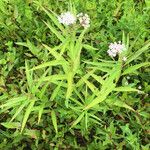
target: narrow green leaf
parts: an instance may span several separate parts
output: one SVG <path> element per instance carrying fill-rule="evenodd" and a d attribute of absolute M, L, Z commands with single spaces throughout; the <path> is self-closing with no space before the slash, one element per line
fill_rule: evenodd
<path fill-rule="evenodd" d="M 129 34 L 127 34 L 126 46 L 127 52 L 129 48 Z"/>
<path fill-rule="evenodd" d="M 33 54 L 37 56 L 39 55 L 40 49 L 39 49 L 28 40 L 27 41 L 27 45 L 29 49 L 32 53 Z"/>
<path fill-rule="evenodd" d="M 48 72 L 50 72 L 50 71 L 49 67 L 43 74 L 39 80 L 38 78 L 38 83 L 36 84 L 37 85 L 32 88 L 32 93 L 35 94 L 37 94 L 35 93 L 39 90 L 38 89 L 42 83 L 43 81 L 43 80 Z"/>
<path fill-rule="evenodd" d="M 83 107 L 82 103 L 80 103 L 77 99 L 70 97 L 70 99 L 78 105 L 82 107 Z"/>
<path fill-rule="evenodd" d="M 42 101 L 42 98 L 44 95 L 49 84 L 49 82 L 45 84 L 42 88 L 39 95 L 39 97 Z"/>
<path fill-rule="evenodd" d="M 69 72 L 67 76 L 67 81 L 68 85 L 66 95 L 66 96 L 67 101 L 70 97 L 72 93 L 73 89 L 73 73 L 71 72 Z"/>
<path fill-rule="evenodd" d="M 87 131 L 88 127 L 88 114 L 89 113 L 85 112 L 85 128 Z"/>
<path fill-rule="evenodd" d="M 93 107 L 99 103 L 105 100 L 110 93 L 112 92 L 115 87 L 115 84 L 111 83 L 110 82 L 109 88 L 108 88 L 105 90 L 101 90 L 98 96 L 89 104 L 84 108 L 84 110 L 91 109 L 89 108 Z"/>
<path fill-rule="evenodd" d="M 79 37 L 78 38 L 78 42 L 81 43 L 87 30 L 88 29 L 84 29 L 81 33 Z"/>
<path fill-rule="evenodd" d="M 95 79 L 95 80 L 101 84 L 105 83 L 104 82 L 104 81 L 101 76 L 97 76 L 96 74 L 92 73 L 89 74 Z"/>
<path fill-rule="evenodd" d="M 24 115 L 21 128 L 21 132 L 22 132 L 25 126 L 30 114 L 35 103 L 35 100 L 31 100 L 30 104 L 28 106 Z"/>
<path fill-rule="evenodd" d="M 85 61 L 83 62 L 94 66 L 103 67 L 114 67 L 116 65 L 114 63 L 108 62 L 91 62 Z"/>
<path fill-rule="evenodd" d="M 52 32 L 56 35 L 59 40 L 63 42 L 65 41 L 65 38 L 61 35 L 62 34 L 55 29 L 55 28 L 50 25 L 50 23 L 46 23 L 44 20 L 44 22 L 51 31 Z"/>
<path fill-rule="evenodd" d="M 38 125 L 40 123 L 41 117 L 45 106 L 45 102 L 44 104 L 40 105 L 38 116 Z"/>
<path fill-rule="evenodd" d="M 52 100 L 53 101 L 59 93 L 59 91 L 62 85 L 62 83 L 61 81 L 57 87 L 56 87 L 51 96 L 50 100 Z"/>
<path fill-rule="evenodd" d="M 110 71 L 113 69 L 106 67 L 93 67 L 91 66 L 90 68 L 90 66 L 86 68 L 96 70 L 98 71 L 99 70 L 103 72 L 110 73 Z"/>
<path fill-rule="evenodd" d="M 49 50 L 50 54 L 54 56 L 57 60 L 62 58 L 60 56 L 59 54 L 56 50 L 60 49 L 62 46 L 62 45 L 57 46 L 53 48 L 51 48 L 45 44 L 41 44 L 48 50 Z"/>
<path fill-rule="evenodd" d="M 32 82 L 33 83 L 32 77 L 31 73 L 33 72 L 29 72 L 29 69 L 27 61 L 25 61 L 25 71 L 28 85 L 30 90 L 32 91 L 33 86 Z"/>
<path fill-rule="evenodd" d="M 52 122 L 55 130 L 56 134 L 58 133 L 57 120 L 56 114 L 54 110 L 52 110 L 51 113 Z"/>
<path fill-rule="evenodd" d="M 11 119 L 10 122 L 12 122 L 19 114 L 23 109 L 29 102 L 27 99 L 24 103 L 23 101 L 23 104 L 18 108 L 17 109 L 15 112 L 15 113 Z"/>
<path fill-rule="evenodd" d="M 0 101 L 2 101 L 8 98 L 8 95 L 6 93 L 0 96 Z"/>
<path fill-rule="evenodd" d="M 18 104 L 17 105 L 21 102 L 27 100 L 27 97 L 26 96 L 23 96 L 19 97 L 10 99 L 4 104 L 0 105 L 0 108 L 4 109 L 2 108 L 4 107 L 10 107 L 14 104 Z"/>
<path fill-rule="evenodd" d="M 103 122 L 104 123 L 100 118 L 93 114 L 89 113 L 89 116 L 99 121 L 99 122 Z"/>
<path fill-rule="evenodd" d="M 128 87 L 117 87 L 113 89 L 115 90 L 113 91 L 126 92 L 138 92 L 140 91 L 134 88 Z"/>
<path fill-rule="evenodd" d="M 51 9 L 50 12 L 43 7 L 42 8 L 49 17 L 58 28 L 62 31 L 65 36 L 66 34 L 64 27 L 59 23 L 59 22 L 57 18 L 57 16 Z"/>
<path fill-rule="evenodd" d="M 64 61 L 60 61 L 54 60 L 52 61 L 43 63 L 43 64 L 37 66 L 32 68 L 31 70 L 30 68 L 30 71 L 33 70 L 41 69 L 49 66 L 54 66 L 61 65 L 65 62 Z"/>
<path fill-rule="evenodd" d="M 149 62 L 144 62 L 146 63 L 142 63 L 132 66 L 128 67 L 123 73 L 122 75 L 124 75 L 132 73 L 138 69 L 144 66 L 149 66 L 150 64 Z"/>
<path fill-rule="evenodd" d="M 87 79 L 91 76 L 91 74 L 95 72 L 95 69 L 94 69 L 90 71 L 83 76 L 76 84 L 76 87 L 79 87 L 84 84 L 84 80 L 82 78 Z"/>
<path fill-rule="evenodd" d="M 83 80 L 89 88 L 94 94 L 98 96 L 99 91 L 98 88 L 95 87 L 94 84 L 93 84 L 87 80 L 83 78 L 82 77 Z"/>
<path fill-rule="evenodd" d="M 88 50 L 93 50 L 94 51 L 99 49 L 95 48 L 94 47 L 87 44 L 83 44 L 83 48 L 87 49 Z"/>
<path fill-rule="evenodd" d="M 120 107 L 123 107 L 128 109 L 132 111 L 136 111 L 135 110 L 124 102 L 116 98 L 114 99 L 107 99 L 106 102 L 107 103 L 112 106 L 113 105 Z"/>
<path fill-rule="evenodd" d="M 15 128 L 19 129 L 21 126 L 22 125 L 18 122 L 4 122 L 0 124 L 6 128 L 11 129 L 17 129 Z"/>
<path fill-rule="evenodd" d="M 70 128 L 72 128 L 79 123 L 84 116 L 85 112 L 81 112 L 83 113 L 75 120 Z"/>
<path fill-rule="evenodd" d="M 147 43 L 147 44 L 137 51 L 131 55 L 128 59 L 125 64 L 128 64 L 132 61 L 138 58 L 143 52 L 147 51 L 150 45 L 150 42 Z"/>
<path fill-rule="evenodd" d="M 52 75 L 45 77 L 41 78 L 43 79 L 39 79 L 37 80 L 45 81 L 49 81 L 52 82 L 50 81 L 62 80 L 66 80 L 67 79 L 66 75 L 60 75 L 62 74 L 58 75 L 60 74 L 56 75 Z"/>
<path fill-rule="evenodd" d="M 74 90 L 74 91 L 79 98 L 82 102 L 84 105 L 85 102 L 82 96 L 81 95 L 80 90 L 75 87 Z M 81 105 L 82 105 L 82 104 L 81 103 Z"/>
<path fill-rule="evenodd" d="M 15 44 L 26 47 L 28 47 L 27 43 L 25 42 L 15 42 Z"/>
<path fill-rule="evenodd" d="M 115 83 L 114 85 L 114 81 L 117 77 L 118 79 L 118 75 L 120 71 L 120 64 L 116 64 L 116 65 L 113 69 L 109 74 L 109 77 L 105 79 L 100 91 L 95 99 L 87 105 L 84 109 L 85 110 L 90 109 L 92 107 L 105 100 L 109 94 L 113 91 L 116 85 Z"/>
<path fill-rule="evenodd" d="M 126 44 L 126 40 L 125 33 L 123 30 L 122 39 L 122 43 L 125 44 Z"/>

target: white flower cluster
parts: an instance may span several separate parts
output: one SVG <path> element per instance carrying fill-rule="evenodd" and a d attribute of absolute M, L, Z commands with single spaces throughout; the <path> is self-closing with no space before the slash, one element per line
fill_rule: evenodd
<path fill-rule="evenodd" d="M 75 23 L 76 21 L 76 17 L 70 12 L 64 12 L 66 13 L 62 13 L 59 17 L 58 15 L 58 21 L 63 24 L 66 25 L 70 25 Z"/>
<path fill-rule="evenodd" d="M 77 19 L 79 20 L 81 26 L 85 27 L 83 28 L 88 28 L 90 25 L 90 19 L 88 15 L 86 14 L 80 13 L 76 16 L 70 12 L 64 12 L 66 13 L 62 13 L 59 17 L 58 15 L 58 20 L 60 23 L 68 26 L 69 25 L 76 23 Z"/>
<path fill-rule="evenodd" d="M 77 19 L 78 18 L 81 25 L 82 26 L 85 28 L 88 28 L 90 25 L 90 19 L 88 15 L 86 14 L 80 13 L 77 15 Z"/>
<path fill-rule="evenodd" d="M 120 40 L 117 44 L 117 42 L 111 43 L 110 42 L 109 48 L 108 52 L 107 50 L 108 55 L 112 57 L 116 57 L 118 53 L 119 54 L 123 52 L 121 51 L 124 51 L 126 49 L 124 44 L 121 44 Z M 125 56 L 124 58 L 124 62 L 126 60 Z"/>

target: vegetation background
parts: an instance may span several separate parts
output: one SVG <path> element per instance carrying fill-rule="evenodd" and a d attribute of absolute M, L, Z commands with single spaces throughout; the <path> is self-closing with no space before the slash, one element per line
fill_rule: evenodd
<path fill-rule="evenodd" d="M 71 39 L 67 38 L 70 33 L 63 39 L 60 37 L 62 33 L 59 29 L 59 24 L 55 22 L 52 11 L 58 15 L 72 8 L 69 0 L 1 0 L 0 3 L 0 149 L 5 150 L 15 149 L 19 150 L 32 149 L 46 150 L 51 149 L 82 149 L 97 150 L 113 149 L 120 150 L 124 149 L 135 150 L 149 150 L 150 131 L 149 126 L 149 113 L 150 71 L 149 65 L 150 57 L 150 0 L 74 0 L 73 3 L 78 13 L 81 12 L 87 13 L 91 19 L 91 23 L 90 27 L 83 37 L 80 36 L 83 29 L 76 30 L 76 36 L 73 40 L 73 50 L 77 49 L 75 43 L 79 43 L 81 47 L 79 69 L 75 70 L 75 74 L 71 74 L 69 70 L 74 59 L 75 55 L 70 52 L 71 44 L 65 45 L 66 41 Z M 124 66 L 120 66 L 120 60 L 111 60 L 107 53 L 109 43 L 122 40 L 128 47 L 127 61 Z M 95 98 L 98 97 L 100 92 L 100 100 Z M 82 43 L 79 39 L 82 38 Z"/>

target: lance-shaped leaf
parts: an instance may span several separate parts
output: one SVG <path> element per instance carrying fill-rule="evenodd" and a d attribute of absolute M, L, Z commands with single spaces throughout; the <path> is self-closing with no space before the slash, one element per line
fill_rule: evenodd
<path fill-rule="evenodd" d="M 9 99 L 8 102 L 7 100 L 5 104 L 0 105 L 0 108 L 4 109 L 2 108 L 6 107 L 10 107 L 10 109 L 12 105 L 15 106 L 13 105 L 18 105 L 23 101 L 27 100 L 27 97 L 25 96 L 20 96 L 20 97 Z"/>
<path fill-rule="evenodd" d="M 117 77 L 118 79 L 118 74 L 120 71 L 120 65 L 117 64 L 110 73 L 108 78 L 106 79 L 105 80 L 99 93 L 96 98 L 85 107 L 84 110 L 91 109 L 89 108 L 93 107 L 106 99 L 109 94 L 113 91 L 116 85 L 115 83 L 114 85 L 114 81 Z"/>
<path fill-rule="evenodd" d="M 114 99 L 106 99 L 106 103 L 108 103 L 110 105 L 114 105 L 119 107 L 123 107 L 132 111 L 135 111 L 132 107 L 128 105 L 124 102 L 116 98 Z"/>
<path fill-rule="evenodd" d="M 73 79 L 74 75 L 73 77 L 73 72 L 69 72 L 67 76 L 67 89 L 66 96 L 66 100 L 65 103 L 67 108 L 68 106 L 68 101 L 71 95 L 72 95 L 73 87 Z"/>
<path fill-rule="evenodd" d="M 82 112 L 80 116 L 74 121 L 71 127 L 72 128 L 79 123 L 84 116 L 85 112 Z"/>
<path fill-rule="evenodd" d="M 137 51 L 131 55 L 128 59 L 125 64 L 128 64 L 132 61 L 138 58 L 141 54 L 149 49 L 150 43 L 149 41 L 147 44 Z"/>
<path fill-rule="evenodd" d="M 60 24 L 57 18 L 57 16 L 54 12 L 50 10 L 50 12 L 43 7 L 42 8 L 49 17 L 58 28 L 63 32 L 65 32 L 65 31 L 64 27 Z"/>
<path fill-rule="evenodd" d="M 25 126 L 30 114 L 35 103 L 35 100 L 31 100 L 30 104 L 28 106 L 24 115 L 21 127 L 21 132 L 22 132 Z"/>
<path fill-rule="evenodd" d="M 32 68 L 31 70 L 30 68 L 30 71 L 33 70 L 41 69 L 49 66 L 55 66 L 64 64 L 64 61 L 60 61 L 55 60 L 48 62 L 46 62 L 44 63 Z"/>
<path fill-rule="evenodd" d="M 55 130 L 56 134 L 58 133 L 57 120 L 57 118 L 54 110 L 52 110 L 51 113 L 52 122 Z"/>
<path fill-rule="evenodd" d="M 23 109 L 29 102 L 29 100 L 25 100 L 27 101 L 24 101 L 22 105 L 18 108 L 16 109 L 15 113 L 10 121 L 11 122 L 18 116 Z"/>
<path fill-rule="evenodd" d="M 44 20 L 44 22 L 51 31 L 51 32 L 55 34 L 60 41 L 63 42 L 65 41 L 65 39 L 62 34 L 61 36 L 61 32 L 57 31 L 57 29 L 56 29 L 51 25 L 49 24 L 51 23 L 46 23 Z"/>
<path fill-rule="evenodd" d="M 15 128 L 19 129 L 21 125 L 19 122 L 4 122 L 0 124 L 6 128 L 11 129 L 17 129 Z"/>
<path fill-rule="evenodd" d="M 135 73 L 133 72 L 140 68 L 145 66 L 149 66 L 150 64 L 149 62 L 144 62 L 146 63 L 142 63 L 132 66 L 128 67 L 123 73 L 122 75 L 130 74 L 131 73 Z"/>
<path fill-rule="evenodd" d="M 112 92 L 115 87 L 115 84 L 111 83 L 110 83 L 109 87 L 105 90 L 100 90 L 102 91 L 98 94 L 100 95 L 98 96 L 89 104 L 84 108 L 84 110 L 91 109 L 89 108 L 93 107 L 106 99 L 108 95 Z"/>

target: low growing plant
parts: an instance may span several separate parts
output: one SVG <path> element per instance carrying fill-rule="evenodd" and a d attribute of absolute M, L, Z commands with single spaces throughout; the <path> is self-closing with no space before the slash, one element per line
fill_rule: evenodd
<path fill-rule="evenodd" d="M 128 117 L 131 121 L 130 115 L 134 116 L 140 127 L 137 127 L 141 133 L 146 131 L 143 126 L 143 122 L 147 119 L 147 114 L 143 114 L 143 107 L 136 108 L 136 103 L 138 103 L 140 95 L 145 100 L 148 96 L 147 91 L 143 91 L 141 86 L 130 80 L 130 76 L 139 74 L 139 69 L 149 66 L 149 62 L 141 62 L 139 59 L 140 55 L 148 50 L 150 45 L 150 41 L 146 41 L 140 49 L 133 51 L 134 44 L 136 43 L 136 40 L 130 44 L 130 39 L 129 34 L 122 33 L 122 38 L 120 42 L 111 43 L 106 51 L 106 58 L 101 59 L 100 57 L 93 58 L 93 54 L 100 50 L 86 43 L 84 39 L 88 33 L 90 26 L 90 19 L 88 15 L 81 12 L 78 13 L 74 5 L 70 3 L 69 11 L 59 15 L 43 6 L 37 1 L 35 1 L 34 5 L 48 15 L 49 19 L 47 20 L 43 20 L 43 24 L 49 29 L 50 33 L 55 35 L 58 38 L 59 44 L 52 47 L 44 43 L 39 47 L 29 40 L 26 42 L 15 42 L 19 47 L 24 46 L 28 48 L 32 54 L 36 56 L 38 61 L 32 62 L 26 59 L 24 68 L 25 78 L 20 89 L 20 93 L 16 96 L 12 97 L 12 95 L 4 94 L 0 96 L 1 108 L 0 113 L 8 116 L 6 120 L 0 124 L 7 129 L 15 129 L 16 141 L 21 132 L 23 136 L 29 136 L 36 140 L 36 147 L 40 147 L 40 139 L 45 140 L 46 144 L 48 136 L 51 141 L 46 147 L 52 147 L 63 148 L 63 143 L 68 133 L 82 139 L 82 143 L 84 146 L 84 141 L 90 141 L 90 134 L 92 137 L 93 142 L 89 145 L 89 149 L 98 148 L 101 146 L 103 150 L 112 147 L 116 149 L 122 149 L 123 147 L 133 149 L 139 149 L 144 147 L 137 134 L 137 132 L 132 132 L 125 118 Z M 80 148 L 72 136 L 70 147 Z M 115 119 L 107 119 L 107 117 L 111 117 L 113 116 L 117 117 L 118 122 L 115 122 Z M 55 145 L 56 139 L 60 139 Z M 50 133 L 53 136 L 49 137 Z M 53 127 L 48 125 L 50 123 Z M 96 134 L 92 133 L 90 132 L 96 132 Z M 91 145 L 97 145 L 94 147 Z"/>

